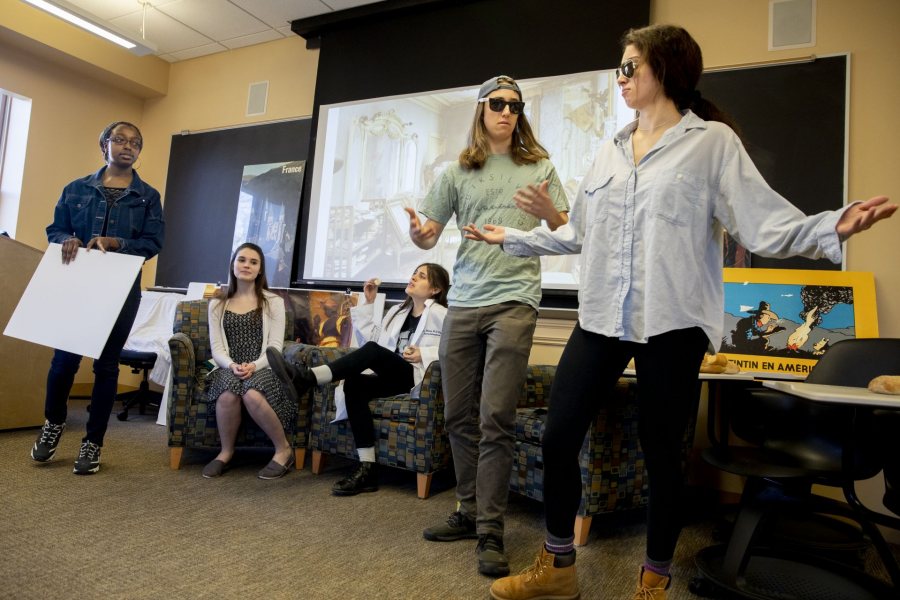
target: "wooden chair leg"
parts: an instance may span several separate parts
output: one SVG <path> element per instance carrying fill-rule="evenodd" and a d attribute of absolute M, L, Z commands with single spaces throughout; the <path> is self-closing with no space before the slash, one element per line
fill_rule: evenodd
<path fill-rule="evenodd" d="M 575 524 L 574 533 L 575 538 L 573 543 L 577 546 L 583 546 L 587 544 L 591 524 L 592 520 L 592 516 L 576 516 L 576 520 Z"/>
<path fill-rule="evenodd" d="M 312 454 L 311 469 L 313 473 L 318 475 L 324 469 L 326 461 L 326 455 L 321 451 L 317 450 L 313 450 Z"/>
<path fill-rule="evenodd" d="M 296 470 L 301 470 L 305 467 L 305 462 L 306 448 L 299 447 L 294 449 L 295 459 L 295 466 Z"/>
<path fill-rule="evenodd" d="M 170 468 L 173 470 L 180 470 L 182 461 L 184 447 L 170 447 Z"/>
<path fill-rule="evenodd" d="M 428 498 L 430 491 L 430 487 L 432 479 L 433 473 L 417 473 L 417 492 L 418 498 L 423 499 Z"/>

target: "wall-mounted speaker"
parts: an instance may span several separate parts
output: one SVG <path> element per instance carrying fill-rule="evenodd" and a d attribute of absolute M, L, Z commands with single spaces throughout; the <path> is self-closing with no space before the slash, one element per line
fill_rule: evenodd
<path fill-rule="evenodd" d="M 267 105 L 267 98 L 269 81 L 262 81 L 250 83 L 248 95 L 246 116 L 255 116 L 265 114 Z"/>
<path fill-rule="evenodd" d="M 777 50 L 815 46 L 815 22 L 816 0 L 769 0 L 769 50 Z"/>

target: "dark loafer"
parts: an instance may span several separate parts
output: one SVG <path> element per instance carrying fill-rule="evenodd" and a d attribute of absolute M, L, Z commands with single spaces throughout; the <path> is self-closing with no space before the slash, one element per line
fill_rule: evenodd
<path fill-rule="evenodd" d="M 277 479 L 286 475 L 294 464 L 295 461 L 293 453 L 285 465 L 280 464 L 273 459 L 258 473 L 258 478 L 266 480 Z"/>
<path fill-rule="evenodd" d="M 221 476 L 228 468 L 228 464 L 216 458 L 205 466 L 202 471 L 202 476 L 205 478 L 215 478 Z"/>

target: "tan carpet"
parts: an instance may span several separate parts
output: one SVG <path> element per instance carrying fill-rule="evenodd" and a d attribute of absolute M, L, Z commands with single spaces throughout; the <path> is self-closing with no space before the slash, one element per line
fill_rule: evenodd
<path fill-rule="evenodd" d="M 0 598 L 205 598 L 418 599 L 463 600 L 487 598 L 490 580 L 477 574 L 473 541 L 438 543 L 424 541 L 421 529 L 443 521 L 455 505 L 450 475 L 435 479 L 432 498 L 420 501 L 415 494 L 415 477 L 410 473 L 390 469 L 379 492 L 347 498 L 331 497 L 330 486 L 350 464 L 334 458 L 327 472 L 317 477 L 307 469 L 275 481 L 257 480 L 256 473 L 271 457 L 258 451 L 238 453 L 236 466 L 219 480 L 204 480 L 199 470 L 215 453 L 185 451 L 185 466 L 179 471 L 169 470 L 165 428 L 155 425 L 155 416 L 132 416 L 128 423 L 111 418 L 100 474 L 83 477 L 72 475 L 72 464 L 84 429 L 85 401 L 71 402 L 69 424 L 53 463 L 36 465 L 27 457 L 37 430 L 0 432 Z M 579 549 L 578 567 L 583 599 L 630 599 L 643 551 L 643 526 L 639 515 L 595 522 L 589 545 Z M 514 572 L 529 566 L 543 539 L 541 504 L 513 496 L 508 513 L 505 542 Z M 672 600 L 695 598 L 687 590 L 696 551 L 711 543 L 711 522 L 690 525 L 682 537 L 675 560 Z"/>

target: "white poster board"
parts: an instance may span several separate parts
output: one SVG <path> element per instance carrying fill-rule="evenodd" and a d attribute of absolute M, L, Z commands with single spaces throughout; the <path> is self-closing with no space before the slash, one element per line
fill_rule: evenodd
<path fill-rule="evenodd" d="M 21 298 L 4 331 L 5 335 L 85 356 L 98 358 L 144 261 L 144 257 L 78 248 L 76 259 L 66 265 L 61 262 L 61 244 L 50 244 Z"/>

